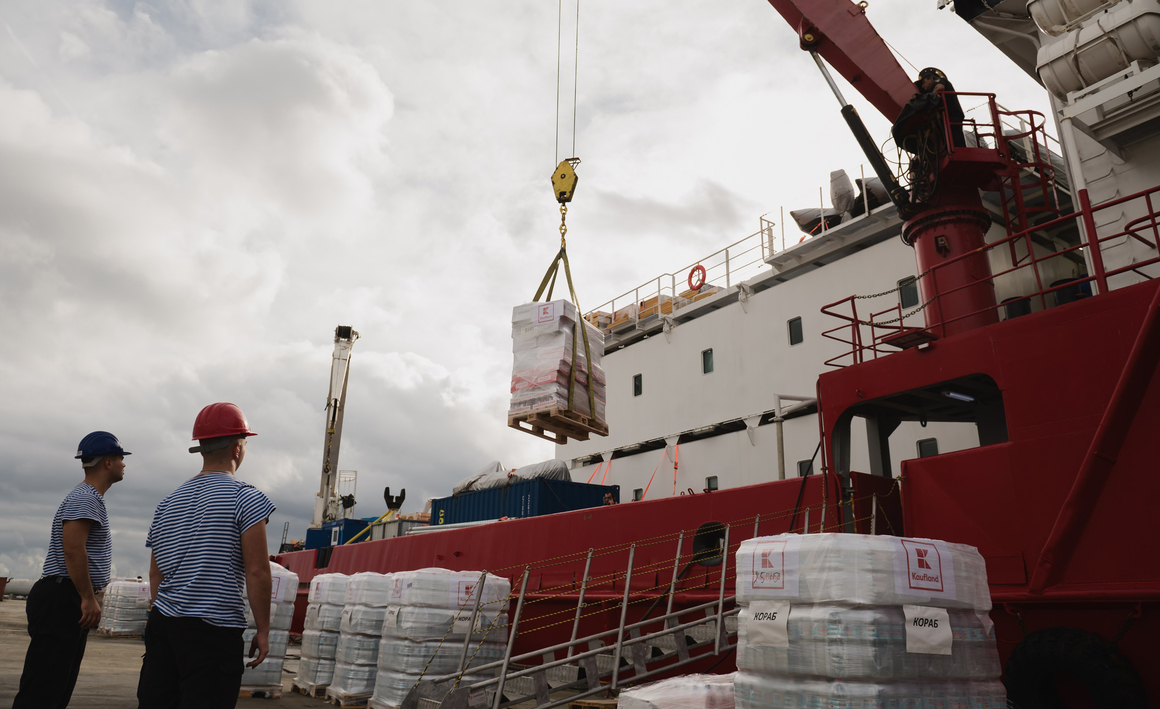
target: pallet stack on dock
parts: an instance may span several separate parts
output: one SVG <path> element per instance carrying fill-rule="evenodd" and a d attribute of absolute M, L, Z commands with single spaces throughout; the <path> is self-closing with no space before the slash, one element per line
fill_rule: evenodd
<path fill-rule="evenodd" d="M 372 572 L 364 572 L 350 575 L 340 623 L 333 678 L 325 696 L 339 706 L 363 706 L 374 691 L 381 630 L 391 589 L 391 575 Z"/>
<path fill-rule="evenodd" d="M 741 605 L 735 685 L 737 709 L 764 709 L 768 707 L 877 706 L 960 706 L 975 709 L 1003 709 L 1007 705 L 993 628 L 988 616 L 991 605 L 983 559 L 973 547 L 932 540 L 841 534 L 810 534 L 756 538 L 742 543 L 737 552 L 737 601 Z"/>
<path fill-rule="evenodd" d="M 508 579 L 487 575 L 481 592 L 479 613 L 473 629 L 471 620 L 481 572 L 453 572 L 442 568 L 393 573 L 390 600 L 383 625 L 374 693 L 367 705 L 372 709 L 398 709 L 410 690 L 422 679 L 430 679 L 455 673 L 459 670 L 461 659 L 466 670 L 460 684 L 470 684 L 496 674 L 472 674 L 470 668 L 500 660 L 504 654 L 508 623 L 507 614 L 510 586 Z"/>
<path fill-rule="evenodd" d="M 604 351 L 603 332 L 581 318 L 577 307 L 567 299 L 543 303 L 534 302 L 518 306 L 513 311 L 512 330 L 514 359 L 508 425 L 561 444 L 568 439 L 587 440 L 590 434 L 607 435 L 605 376 L 601 363 Z M 591 367 L 586 356 L 583 335 L 576 323 L 587 330 Z M 575 384 L 571 379 L 574 354 L 576 362 Z M 595 411 L 590 403 L 589 383 L 592 387 Z M 571 385 L 571 406 L 568 400 Z"/>
<path fill-rule="evenodd" d="M 323 696 L 333 677 L 338 639 L 349 577 L 343 574 L 331 573 L 316 575 L 311 581 L 308 596 L 308 604 L 304 622 L 299 670 L 293 681 L 293 690 L 311 697 Z"/>
<path fill-rule="evenodd" d="M 298 586 L 298 575 L 271 561 L 271 596 L 269 650 L 267 657 L 256 667 L 245 667 L 242 678 L 241 697 L 264 697 L 277 698 L 281 696 L 283 669 Z M 245 612 L 248 626 L 243 635 L 243 653 L 248 664 L 251 643 L 256 633 L 256 625 L 247 595 L 245 597 Z"/>
<path fill-rule="evenodd" d="M 106 587 L 102 607 L 101 619 L 97 629 L 98 634 L 125 637 L 142 636 L 145 627 L 150 600 L 150 588 L 148 583 L 136 580 L 114 580 Z"/>

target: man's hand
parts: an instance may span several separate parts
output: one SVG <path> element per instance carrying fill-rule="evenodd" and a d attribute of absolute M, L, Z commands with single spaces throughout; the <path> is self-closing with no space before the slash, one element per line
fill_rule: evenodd
<path fill-rule="evenodd" d="M 81 599 L 81 617 L 79 621 L 80 628 L 88 629 L 94 629 L 99 625 L 101 617 L 101 607 L 94 597 L 90 597 Z"/>
<path fill-rule="evenodd" d="M 248 657 L 255 658 L 255 652 L 258 656 L 245 666 L 252 668 L 257 667 L 267 656 L 269 652 L 269 646 L 268 629 L 266 630 L 257 630 L 249 648 Z"/>

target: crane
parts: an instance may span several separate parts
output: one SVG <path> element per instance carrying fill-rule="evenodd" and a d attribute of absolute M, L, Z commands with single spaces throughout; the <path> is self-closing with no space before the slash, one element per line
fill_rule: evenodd
<path fill-rule="evenodd" d="M 320 488 L 316 497 L 312 528 L 321 528 L 323 524 L 340 518 L 340 506 L 353 507 L 354 499 L 342 500 L 338 493 L 338 464 L 352 348 L 359 335 L 351 326 L 338 325 L 335 330 L 334 340 L 335 344 L 326 410 L 326 420 Z"/>

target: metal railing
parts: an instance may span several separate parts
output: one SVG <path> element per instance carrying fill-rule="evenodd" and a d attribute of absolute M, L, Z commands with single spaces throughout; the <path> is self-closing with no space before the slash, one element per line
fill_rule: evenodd
<path fill-rule="evenodd" d="M 896 291 L 870 296 L 852 295 L 824 306 L 821 311 L 840 320 L 844 323 L 823 332 L 823 336 L 843 343 L 849 349 L 825 361 L 828 366 L 843 367 L 897 352 L 897 348 L 883 343 L 885 339 L 907 327 L 903 320 L 929 308 L 935 309 L 939 324 L 931 327 L 908 328 L 937 337 L 946 337 L 946 325 L 989 312 L 998 313 L 1012 301 L 1021 301 L 1029 310 L 1032 302 L 1037 301 L 1042 309 L 1058 304 L 1066 297 L 1084 297 L 1108 292 L 1108 279 L 1131 273 L 1146 279 L 1153 277 L 1141 269 L 1160 262 L 1160 190 L 1158 186 L 1092 207 L 1081 191 L 1078 212 L 1059 217 L 987 244 L 981 251 L 988 253 L 1001 248 L 1011 249 L 1017 243 L 1022 243 L 1028 255 L 1001 271 L 942 292 L 937 288 L 940 271 L 963 260 L 977 256 L 975 251 L 942 262 L 917 278 L 932 278 L 932 291 L 939 294 L 905 314 L 898 303 L 879 311 L 869 308 L 859 315 L 857 301 L 877 299 L 891 295 Z M 941 305 L 942 299 L 986 282 L 993 284 L 999 279 L 1016 273 L 1031 274 L 1035 288 L 1012 299 L 944 320 Z M 1156 255 L 1112 269 L 1104 269 L 1102 249 L 1115 239 L 1133 239 L 1156 251 Z M 1086 240 L 1045 254 L 1034 247 L 1033 236 L 1068 225 L 1081 226 Z M 1046 285 L 1042 265 L 1051 259 L 1087 257 L 1093 272 Z M 1122 228 L 1101 236 L 1097 232 L 1095 215 L 1107 209 L 1142 215 L 1127 219 Z"/>

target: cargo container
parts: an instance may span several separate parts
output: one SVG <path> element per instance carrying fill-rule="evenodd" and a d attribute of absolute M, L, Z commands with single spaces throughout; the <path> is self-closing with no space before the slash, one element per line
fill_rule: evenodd
<path fill-rule="evenodd" d="M 344 544 L 364 529 L 374 518 L 369 520 L 359 519 L 344 519 L 323 523 L 322 527 L 317 529 L 308 529 L 305 542 L 305 549 L 309 550 L 337 546 Z"/>
<path fill-rule="evenodd" d="M 451 524 L 508 518 L 532 517 L 601 506 L 606 493 L 611 493 L 615 502 L 619 503 L 619 486 L 590 484 L 559 480 L 532 479 L 498 487 L 461 493 L 457 495 L 432 500 L 430 525 Z"/>

